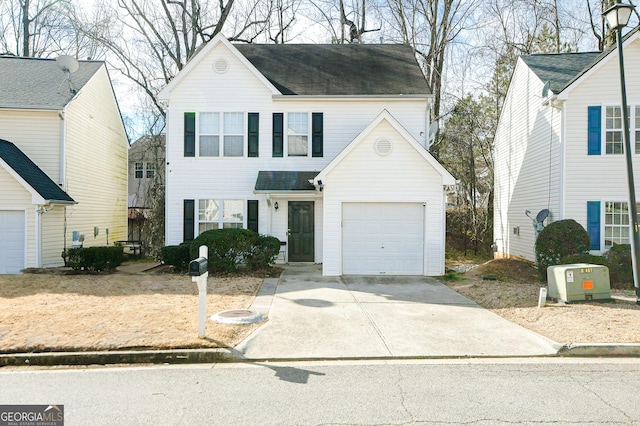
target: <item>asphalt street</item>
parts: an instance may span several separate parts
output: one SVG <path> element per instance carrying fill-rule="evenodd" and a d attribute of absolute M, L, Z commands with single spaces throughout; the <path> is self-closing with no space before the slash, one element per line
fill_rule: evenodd
<path fill-rule="evenodd" d="M 64 404 L 65 425 L 316 425 L 337 424 L 346 425 L 451 424 L 471 423 L 482 425 L 509 424 L 640 424 L 640 359 L 603 359 L 513 358 L 497 359 L 390 361 L 207 364 L 183 366 L 169 365 L 129 367 L 104 367 L 39 369 L 7 367 L 0 369 L 0 404 Z"/>

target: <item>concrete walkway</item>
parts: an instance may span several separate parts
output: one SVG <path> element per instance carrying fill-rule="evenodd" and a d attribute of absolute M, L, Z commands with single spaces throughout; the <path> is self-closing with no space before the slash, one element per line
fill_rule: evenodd
<path fill-rule="evenodd" d="M 268 315 L 269 321 L 234 349 L 248 359 L 323 359 L 346 358 L 509 356 L 541 356 L 557 354 L 561 345 L 501 318 L 435 280 L 427 277 L 391 277 L 369 276 L 323 277 L 319 266 L 288 267 L 278 279 L 266 280 L 251 309 Z"/>

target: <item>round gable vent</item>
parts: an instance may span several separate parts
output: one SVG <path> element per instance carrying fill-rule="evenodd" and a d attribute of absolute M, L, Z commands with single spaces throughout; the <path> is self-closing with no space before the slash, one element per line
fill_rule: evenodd
<path fill-rule="evenodd" d="M 229 65 L 226 59 L 221 58 L 214 61 L 213 66 L 214 71 L 219 74 L 222 74 L 228 71 Z"/>
<path fill-rule="evenodd" d="M 383 156 L 387 156 L 392 150 L 392 144 L 390 140 L 386 138 L 380 138 L 375 141 L 374 146 L 375 151 L 378 155 Z"/>

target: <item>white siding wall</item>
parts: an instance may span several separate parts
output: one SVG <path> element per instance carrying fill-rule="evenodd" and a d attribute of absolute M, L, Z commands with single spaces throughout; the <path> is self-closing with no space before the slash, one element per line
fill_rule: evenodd
<path fill-rule="evenodd" d="M 420 156 L 388 122 L 382 121 L 365 139 L 346 156 L 340 164 L 328 174 L 324 189 L 324 252 L 323 275 L 341 275 L 342 253 L 341 243 L 342 237 L 341 215 L 343 202 L 420 202 L 426 204 L 425 225 L 425 275 L 440 275 L 444 273 L 444 199 L 441 175 Z M 393 144 L 393 151 L 385 157 L 377 155 L 374 149 L 374 141 L 381 137 L 388 138 Z"/>
<path fill-rule="evenodd" d="M 56 111 L 0 110 L 0 139 L 8 140 L 16 145 L 56 183 L 60 183 L 60 144 L 61 122 Z"/>
<path fill-rule="evenodd" d="M 0 210 L 19 211 L 24 211 L 26 215 L 25 223 L 26 227 L 25 245 L 26 249 L 25 258 L 26 267 L 36 267 L 35 237 L 35 207 L 32 203 L 32 195 L 2 167 L 0 167 Z"/>
<path fill-rule="evenodd" d="M 170 106 L 167 117 L 167 167 L 166 244 L 177 244 L 183 241 L 183 200 L 207 198 L 226 199 L 259 199 L 259 232 L 268 232 L 269 222 L 273 228 L 273 234 L 284 241 L 286 225 L 279 221 L 287 218 L 286 203 L 279 203 L 280 208 L 270 221 L 264 196 L 253 193 L 259 170 L 277 170 L 320 171 L 383 110 L 387 109 L 419 140 L 425 140 L 419 132 L 425 132 L 427 108 L 426 100 L 385 101 L 381 100 L 299 100 L 272 98 L 271 92 L 222 44 L 214 49 L 175 87 L 170 96 Z M 246 158 L 246 140 L 243 158 L 185 158 L 183 154 L 183 134 L 184 112 L 256 112 L 260 113 L 259 130 L 260 137 L 258 158 Z M 297 112 L 322 112 L 324 121 L 324 157 L 320 158 L 272 158 L 272 112 Z M 220 58 L 225 58 L 230 65 L 226 74 L 216 74 L 213 70 L 213 63 Z M 320 235 L 321 204 L 316 200 L 316 236 Z M 322 245 L 317 236 L 316 251 L 316 260 L 321 262 Z"/>
<path fill-rule="evenodd" d="M 587 155 L 587 107 L 601 105 L 603 121 L 605 117 L 605 106 L 621 106 L 621 99 L 617 51 L 609 59 L 593 72 L 579 85 L 569 93 L 569 98 L 565 103 L 567 143 L 566 164 L 565 218 L 574 219 L 586 227 L 587 211 L 587 201 L 628 201 L 628 195 L 625 156 L 621 154 L 607 155 L 603 146 L 601 155 Z M 629 106 L 640 105 L 640 80 L 634 77 L 640 75 L 640 42 L 637 41 L 624 49 L 627 96 Z M 640 183 L 640 155 L 635 154 L 633 160 L 636 192 Z M 632 128 L 630 138 L 634 141 L 634 132 Z M 631 109 L 632 123 L 634 113 Z M 604 223 L 603 215 L 600 222 Z M 604 209 L 603 202 L 600 210 Z"/>
<path fill-rule="evenodd" d="M 106 70 L 103 66 L 82 89 L 76 98 L 67 107 L 65 118 L 67 127 L 66 142 L 67 192 L 78 204 L 66 208 L 67 219 L 66 238 L 68 248 L 71 243 L 73 230 L 85 235 L 85 246 L 107 245 L 106 229 L 109 229 L 108 244 L 112 245 L 113 241 L 127 239 L 127 157 L 128 143 Z M 94 239 L 94 227 L 99 227 L 99 235 Z"/>
<path fill-rule="evenodd" d="M 64 261 L 62 257 L 62 253 L 64 249 L 64 216 L 66 207 L 62 206 L 57 206 L 47 212 L 40 215 L 41 225 L 41 235 L 42 247 L 41 254 L 42 258 L 41 263 L 41 267 L 54 267 L 63 265 Z M 71 246 L 71 237 L 67 237 L 67 247 Z"/>
<path fill-rule="evenodd" d="M 534 218 L 541 209 L 548 209 L 552 212 L 546 223 L 560 219 L 561 163 L 561 110 L 543 104 L 542 91 L 544 84 L 526 65 L 522 60 L 518 60 L 496 133 L 494 159 L 495 171 L 494 226 L 494 237 L 497 248 L 497 256 L 512 256 L 535 261 L 535 231 L 531 219 L 524 214 L 527 209 Z M 519 228 L 519 235 L 514 232 L 514 228 Z"/>

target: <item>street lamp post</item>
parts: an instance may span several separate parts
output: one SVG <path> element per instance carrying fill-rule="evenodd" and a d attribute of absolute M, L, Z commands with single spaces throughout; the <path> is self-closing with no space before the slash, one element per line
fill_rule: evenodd
<path fill-rule="evenodd" d="M 631 229 L 632 240 L 631 249 L 634 285 L 636 296 L 636 303 L 640 305 L 640 261 L 638 257 L 640 254 L 640 235 L 637 211 L 630 136 L 629 125 L 629 114 L 627 102 L 624 68 L 622 34 L 622 30 L 628 23 L 630 16 L 634 9 L 634 5 L 617 3 L 605 11 L 604 14 L 608 27 L 616 33 L 622 99 L 623 139 L 626 161 L 629 196 L 629 218 Z"/>

